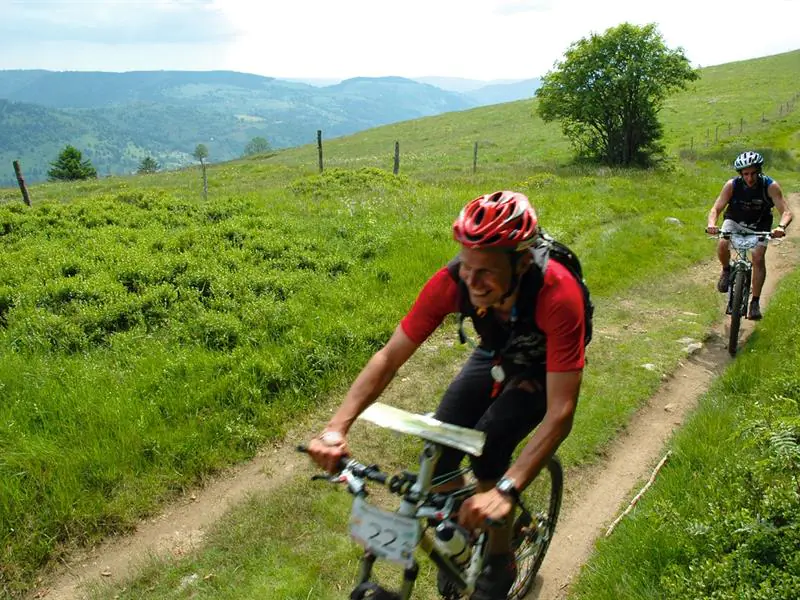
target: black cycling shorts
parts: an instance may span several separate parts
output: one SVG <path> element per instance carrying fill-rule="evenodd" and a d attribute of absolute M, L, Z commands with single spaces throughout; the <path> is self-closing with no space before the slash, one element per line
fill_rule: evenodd
<path fill-rule="evenodd" d="M 492 359 L 476 351 L 469 358 L 460 372 L 447 389 L 434 416 L 441 421 L 484 432 L 487 436 L 483 452 L 480 457 L 470 457 L 475 476 L 480 480 L 496 480 L 503 476 L 510 464 L 512 455 L 516 447 L 543 419 L 546 411 L 546 388 L 543 374 L 532 380 L 533 392 L 517 387 L 517 377 L 507 385 L 495 399 L 491 398 L 493 380 L 490 373 Z M 464 456 L 464 452 L 444 446 L 435 470 L 436 477 L 457 470 Z"/>

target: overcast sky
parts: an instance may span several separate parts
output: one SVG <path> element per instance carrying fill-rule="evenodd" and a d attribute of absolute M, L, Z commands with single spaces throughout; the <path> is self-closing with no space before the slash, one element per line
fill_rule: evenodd
<path fill-rule="evenodd" d="M 800 48 L 800 0 L 439 0 L 0 0 L 0 69 L 24 69 L 124 71 L 139 70 L 232 70 L 276 77 L 343 79 L 358 76 L 446 76 L 485 80 L 530 78 L 543 75 L 559 60 L 570 43 L 626 21 L 637 24 L 656 23 L 668 46 L 683 48 L 694 66 L 706 66 L 773 54 Z"/>

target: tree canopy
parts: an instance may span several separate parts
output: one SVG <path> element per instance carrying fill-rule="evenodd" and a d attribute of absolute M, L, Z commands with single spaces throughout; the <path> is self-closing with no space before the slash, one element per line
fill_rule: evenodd
<path fill-rule="evenodd" d="M 252 138 L 245 147 L 244 152 L 244 156 L 249 156 L 269 152 L 271 147 L 267 139 L 261 136 Z"/>
<path fill-rule="evenodd" d="M 198 144 L 195 149 L 193 153 L 193 157 L 201 162 L 201 164 L 204 164 L 204 160 L 208 157 L 209 153 L 208 148 L 203 144 Z"/>
<path fill-rule="evenodd" d="M 137 172 L 140 174 L 149 174 L 156 173 L 160 168 L 159 164 L 152 156 L 148 156 L 143 158 L 138 167 Z"/>
<path fill-rule="evenodd" d="M 71 145 L 67 145 L 61 152 L 56 161 L 51 163 L 51 168 L 48 172 L 49 181 L 67 181 L 80 180 L 92 178 L 97 178 L 97 171 L 88 159 L 83 160 L 81 152 Z"/>
<path fill-rule="evenodd" d="M 539 99 L 538 113 L 545 122 L 560 120 L 565 135 L 570 138 L 580 155 L 612 165 L 648 164 L 664 150 L 659 141 L 664 133 L 657 116 L 666 97 L 699 77 L 680 49 L 668 49 L 654 24 L 639 26 L 625 23 L 607 30 L 603 35 L 594 34 L 570 45 L 563 61 L 557 63 L 554 70 L 545 75 L 536 95 Z"/>

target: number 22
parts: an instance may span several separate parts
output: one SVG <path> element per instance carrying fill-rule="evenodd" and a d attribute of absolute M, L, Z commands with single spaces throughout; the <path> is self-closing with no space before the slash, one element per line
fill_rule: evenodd
<path fill-rule="evenodd" d="M 372 534 L 367 539 L 374 540 L 382 545 L 380 546 L 386 547 L 390 546 L 396 541 L 398 537 L 397 532 L 391 529 L 383 529 L 378 525 L 372 522 L 371 526 L 376 531 Z M 386 534 L 388 538 L 385 542 L 381 543 L 377 538 L 382 534 Z"/>

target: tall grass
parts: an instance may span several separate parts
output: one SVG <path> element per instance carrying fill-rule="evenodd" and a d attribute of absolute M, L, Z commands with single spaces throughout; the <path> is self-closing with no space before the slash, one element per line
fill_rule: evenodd
<path fill-rule="evenodd" d="M 688 599 L 724 598 L 791 599 L 800 597 L 800 535 L 798 531 L 800 504 L 797 493 L 797 477 L 800 472 L 800 424 L 798 408 L 800 400 L 800 320 L 794 308 L 800 298 L 800 274 L 794 273 L 784 281 L 761 325 L 740 356 L 701 401 L 698 411 L 672 442 L 672 458 L 634 512 L 615 531 L 612 537 L 601 541 L 593 558 L 585 567 L 572 597 L 592 599 L 651 598 Z"/>
<path fill-rule="evenodd" d="M 0 355 L 0 566 L 2 591 L 15 596 L 30 585 L 40 568 L 74 547 L 129 528 L 171 496 L 225 466 L 249 456 L 349 379 L 389 335 L 427 277 L 457 252 L 448 230 L 463 202 L 490 189 L 513 188 L 527 193 L 536 204 L 543 226 L 578 250 L 599 305 L 598 321 L 612 326 L 629 317 L 620 301 L 658 287 L 711 253 L 701 231 L 706 210 L 727 172 L 718 164 L 676 161 L 661 171 L 618 171 L 569 164 L 568 145 L 555 128 L 532 118 L 532 102 L 522 102 L 400 124 L 328 142 L 329 169 L 319 175 L 313 146 L 283 152 L 264 161 L 247 160 L 210 167 L 210 200 L 202 203 L 199 173 L 191 170 L 149 176 L 33 186 L 33 209 L 13 201 L 14 190 L 0 191 Z M 638 357 L 653 350 L 653 338 L 608 337 L 598 349 L 582 402 L 582 414 L 603 417 L 585 420 L 586 442 L 564 447 L 573 463 L 591 459 L 658 382 L 658 375 L 637 368 Z M 714 312 L 713 302 L 701 297 L 694 323 L 661 322 L 658 330 L 669 336 L 700 335 Z M 399 135 L 404 141 L 403 175 L 395 177 L 381 169 L 383 148 Z M 769 130 L 781 144 L 799 117 L 792 112 Z M 658 362 L 666 370 L 681 356 L 675 343 L 658 351 Z M 478 174 L 470 174 L 472 140 L 479 135 L 483 149 Z M 630 375 L 624 393 L 607 389 L 622 364 Z M 734 78 L 715 87 L 739 85 Z M 779 172 L 796 183 L 795 173 Z M 665 221 L 676 216 L 684 226 Z"/>

